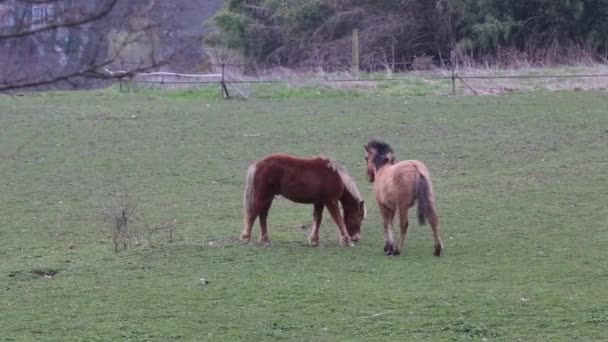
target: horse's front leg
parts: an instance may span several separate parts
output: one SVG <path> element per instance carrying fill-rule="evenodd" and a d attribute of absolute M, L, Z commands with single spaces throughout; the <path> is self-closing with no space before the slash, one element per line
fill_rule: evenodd
<path fill-rule="evenodd" d="M 336 225 L 339 238 L 339 242 L 341 246 L 350 247 L 354 246 L 353 242 L 352 242 L 348 233 L 340 212 L 339 206 L 337 201 L 333 202 L 325 203 Z"/>
<path fill-rule="evenodd" d="M 321 203 L 319 204 L 314 204 L 313 219 L 313 223 L 311 233 L 309 237 L 308 238 L 308 244 L 312 246 L 317 246 L 319 242 L 319 229 L 322 219 L 322 214 L 324 205 Z"/>

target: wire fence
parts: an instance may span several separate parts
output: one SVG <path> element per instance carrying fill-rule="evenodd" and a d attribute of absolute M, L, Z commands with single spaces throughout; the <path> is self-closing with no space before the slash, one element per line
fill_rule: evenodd
<path fill-rule="evenodd" d="M 280 66 L 261 68 L 243 64 L 229 63 L 208 65 L 209 73 L 200 74 L 192 73 L 157 72 L 141 73 L 120 81 L 120 90 L 131 89 L 135 87 L 169 89 L 187 89 L 216 86 L 222 97 L 228 99 L 236 95 L 244 97 L 250 97 L 252 86 L 263 84 L 286 84 L 293 86 L 329 85 L 336 88 L 366 83 L 376 85 L 389 82 L 411 82 L 413 78 L 422 81 L 442 82 L 443 86 L 449 85 L 449 90 L 442 92 L 446 94 L 470 93 L 475 95 L 494 93 L 492 85 L 479 83 L 485 81 L 500 83 L 509 80 L 555 80 L 574 79 L 579 80 L 565 88 L 597 88 L 604 89 L 608 88 L 608 66 L 596 66 L 589 68 L 580 68 L 574 72 L 564 72 L 559 70 L 548 73 L 552 69 L 534 69 L 534 74 L 511 71 L 484 69 L 459 69 L 455 63 L 447 63 L 442 66 L 421 70 L 413 69 L 413 63 L 403 62 L 386 65 L 368 65 L 362 66 L 342 64 L 309 64 L 286 67 Z M 115 74 L 121 71 L 107 71 Z M 514 88 L 502 87 L 508 91 Z"/>

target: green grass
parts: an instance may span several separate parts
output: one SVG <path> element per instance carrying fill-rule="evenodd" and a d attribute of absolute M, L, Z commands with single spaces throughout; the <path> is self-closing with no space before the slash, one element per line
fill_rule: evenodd
<path fill-rule="evenodd" d="M 318 85 L 294 86 L 282 83 L 261 83 L 257 84 L 249 85 L 238 84 L 239 89 L 246 89 L 243 92 L 247 98 L 254 99 L 271 99 L 276 100 L 294 98 L 304 98 L 313 99 L 342 97 L 347 96 L 356 97 L 368 95 L 366 93 L 356 88 L 350 89 L 342 89 Z M 219 85 L 209 85 L 198 88 L 190 89 L 168 89 L 168 90 L 149 88 L 149 89 L 133 87 L 125 90 L 127 92 L 172 99 L 208 100 L 211 101 L 220 99 L 222 95 L 219 89 Z M 229 85 L 228 89 L 231 97 L 240 100 L 244 99 L 243 95 L 236 90 L 233 85 Z M 418 91 L 421 95 L 427 95 L 430 93 L 420 93 L 422 91 L 408 88 L 410 92 Z"/>
<path fill-rule="evenodd" d="M 146 93 L 118 94 L 114 91 L 51 93 L 0 99 L 0 336 L 7 341 L 145 341 L 191 340 L 234 341 L 304 340 L 309 341 L 604 341 L 608 339 L 608 194 L 607 190 L 608 123 L 605 92 L 542 92 L 492 97 L 355 97 L 295 98 L 224 102 L 194 95 L 177 97 Z M 244 173 L 249 163 L 272 151 L 304 155 L 324 154 L 336 158 L 349 169 L 370 207 L 362 241 L 353 249 L 338 248 L 334 225 L 325 217 L 321 230 L 322 247 L 305 246 L 306 232 L 298 228 L 312 220 L 312 208 L 277 199 L 269 218 L 273 247 L 243 246 L 236 240 L 241 230 L 241 201 Z M 404 253 L 398 257 L 383 256 L 382 228 L 371 190 L 364 176 L 363 145 L 373 135 L 391 142 L 399 159 L 422 159 L 432 171 L 446 249 L 445 257 L 433 258 L 430 228 L 412 225 Z M 112 191 L 127 187 L 141 214 L 149 223 L 176 220 L 176 241 L 115 254 L 102 214 Z"/>

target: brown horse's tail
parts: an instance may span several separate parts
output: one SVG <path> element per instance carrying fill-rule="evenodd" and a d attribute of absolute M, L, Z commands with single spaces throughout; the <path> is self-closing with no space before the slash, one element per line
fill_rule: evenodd
<path fill-rule="evenodd" d="M 248 216 L 253 210 L 254 203 L 255 197 L 255 193 L 254 180 L 256 172 L 257 167 L 257 163 L 252 163 L 249 167 L 247 171 L 245 184 L 245 188 L 243 198 L 243 204 L 245 215 L 246 220 Z"/>
<path fill-rule="evenodd" d="M 419 174 L 417 190 L 417 203 L 418 201 L 417 214 L 418 220 L 420 225 L 426 224 L 426 220 L 431 216 L 434 209 L 434 196 L 433 192 L 432 185 L 430 178 L 427 174 L 420 172 Z"/>

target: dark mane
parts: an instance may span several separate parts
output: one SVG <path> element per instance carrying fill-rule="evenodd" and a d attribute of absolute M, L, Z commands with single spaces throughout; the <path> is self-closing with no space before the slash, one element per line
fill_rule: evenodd
<path fill-rule="evenodd" d="M 384 142 L 373 139 L 365 146 L 369 149 L 373 149 L 375 152 L 374 159 L 373 157 L 372 162 L 377 169 L 392 161 L 394 152 L 390 145 Z"/>

